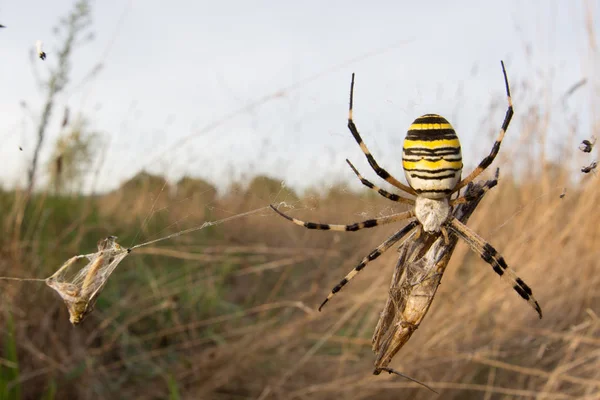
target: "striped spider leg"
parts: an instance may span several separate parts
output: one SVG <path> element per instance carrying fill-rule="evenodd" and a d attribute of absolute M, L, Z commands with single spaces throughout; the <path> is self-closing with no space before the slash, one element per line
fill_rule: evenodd
<path fill-rule="evenodd" d="M 361 229 L 374 227 L 408 219 L 414 219 L 414 211 L 408 211 L 388 216 L 368 220 L 348 225 L 340 225 L 306 222 L 289 216 L 278 210 L 275 206 L 271 205 L 271 208 L 281 216 L 296 224 L 309 229 L 341 231 L 353 232 Z M 377 258 L 393 245 L 404 237 L 414 228 L 418 225 L 418 221 L 413 220 L 402 229 L 390 237 L 361 260 L 359 264 L 342 279 L 332 290 L 328 296 L 319 307 L 320 312 L 322 307 L 369 263 Z"/>
<path fill-rule="evenodd" d="M 353 103 L 354 83 L 355 73 L 352 74 L 349 107 L 348 124 L 349 129 L 362 151 L 365 155 L 370 165 L 377 175 L 400 190 L 409 194 L 415 195 L 417 194 L 414 189 L 401 183 L 384 169 L 380 167 L 372 155 L 363 141 L 353 120 Z"/>
<path fill-rule="evenodd" d="M 509 268 L 504 259 L 497 251 L 496 249 L 464 224 L 452 216 L 448 222 L 449 229 L 468 244 L 474 252 L 478 253 L 484 261 L 491 265 L 493 269 L 499 276 L 513 287 L 515 291 L 533 307 L 538 314 L 540 319 L 542 318 L 542 311 L 540 306 L 533 296 L 531 288 L 520 278 L 516 274 L 513 270 Z"/>
<path fill-rule="evenodd" d="M 449 229 L 466 242 L 467 242 L 471 249 L 480 255 L 484 261 L 491 265 L 495 272 L 504 280 L 508 282 L 521 297 L 527 301 L 536 311 L 541 319 L 542 317 L 542 311 L 538 303 L 533 296 L 530 287 L 508 267 L 503 257 L 499 255 L 495 248 L 480 237 L 475 232 L 459 221 L 451 217 L 446 223 Z M 512 118 L 514 112 L 506 70 L 503 62 L 501 62 L 505 85 L 508 107 L 498 136 L 490 152 L 468 176 L 455 185 L 452 193 L 458 192 L 463 187 L 472 181 L 491 165 L 498 153 L 503 139 Z M 465 195 L 449 202 L 453 206 L 470 201 L 469 195 Z M 483 186 L 482 189 L 486 191 L 493 187 L 497 182 L 499 171 L 497 168 L 494 180 Z"/>
<path fill-rule="evenodd" d="M 377 186 L 368 180 L 363 177 L 354 166 L 347 158 L 346 161 L 355 174 L 359 179 L 363 185 L 375 191 L 383 197 L 393 201 L 411 205 L 415 205 L 415 200 L 399 196 L 399 195 L 391 193 Z"/>
<path fill-rule="evenodd" d="M 457 192 L 458 191 L 476 178 L 493 162 L 499 151 L 502 141 L 510 123 L 514 112 L 506 70 L 503 61 L 501 61 L 502 68 L 505 84 L 508 106 L 498 137 L 495 142 L 489 155 L 485 157 L 475 169 L 467 177 L 462 180 L 454 187 L 453 192 Z"/>
<path fill-rule="evenodd" d="M 468 203 L 477 199 L 482 193 L 475 194 L 469 192 L 462 196 L 450 201 L 450 206 L 454 207 L 460 204 Z M 496 186 L 498 182 L 499 176 L 499 168 L 497 168 L 495 174 L 494 179 L 492 180 L 485 181 L 482 185 L 477 188 L 484 193 Z"/>

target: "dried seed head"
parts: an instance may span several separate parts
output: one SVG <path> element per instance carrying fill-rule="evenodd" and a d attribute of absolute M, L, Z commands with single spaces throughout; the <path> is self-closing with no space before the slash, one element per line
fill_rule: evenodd
<path fill-rule="evenodd" d="M 41 40 L 37 40 L 36 43 L 36 50 L 39 58 L 43 60 L 47 59 L 46 58 L 46 54 L 43 50 L 43 44 Z"/>

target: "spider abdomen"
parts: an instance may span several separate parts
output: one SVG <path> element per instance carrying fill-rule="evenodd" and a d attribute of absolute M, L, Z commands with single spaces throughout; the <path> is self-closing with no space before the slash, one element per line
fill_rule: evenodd
<path fill-rule="evenodd" d="M 442 116 L 435 114 L 426 114 L 414 120 L 407 133 L 403 147 L 403 166 L 406 178 L 409 184 L 418 194 L 428 198 L 437 199 L 448 196 L 460 180 L 462 169 L 462 159 L 460 142 L 451 124 Z"/>

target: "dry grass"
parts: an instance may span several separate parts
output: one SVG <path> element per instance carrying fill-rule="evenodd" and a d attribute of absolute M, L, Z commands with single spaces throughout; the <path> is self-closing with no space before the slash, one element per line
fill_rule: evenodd
<path fill-rule="evenodd" d="M 3 321 L 10 314 L 14 318 L 19 370 L 17 381 L 25 398 L 37 398 L 55 387 L 56 398 L 164 398 L 178 394 L 185 398 L 239 399 L 244 398 L 432 398 L 432 394 L 394 376 L 371 376 L 373 358 L 369 340 L 386 297 L 395 255 L 391 252 L 373 264 L 318 313 L 315 308 L 336 282 L 371 248 L 378 244 L 394 227 L 382 227 L 367 233 L 349 234 L 303 230 L 276 217 L 268 215 L 239 220 L 145 250 L 127 259 L 112 277 L 93 314 L 79 327 L 71 328 L 62 302 L 41 284 L 2 282 Z M 428 317 L 392 363 L 393 367 L 424 381 L 441 392 L 441 398 L 522 398 L 553 399 L 598 398 L 600 394 L 600 301 L 597 245 L 600 232 L 600 214 L 595 210 L 600 198 L 598 180 L 590 175 L 560 199 L 561 190 L 552 187 L 568 185 L 569 171 L 547 186 L 541 169 L 539 179 L 519 186 L 505 173 L 498 187 L 487 196 L 469 222 L 471 226 L 495 244 L 507 260 L 532 287 L 545 312 L 540 322 L 530 308 L 463 244 L 458 246 Z M 63 260 L 105 233 L 136 232 L 151 205 L 123 205 L 123 199 L 113 194 L 103 198 L 82 200 L 89 216 L 76 223 L 77 207 L 71 207 L 71 233 L 49 240 L 69 225 L 55 214 L 65 206 L 57 199 L 43 199 L 49 217 L 26 242 L 4 241 L 1 275 L 26 276 L 47 274 Z M 144 236 L 188 216 L 184 224 L 172 225 L 171 231 L 265 205 L 268 194 L 243 196 L 239 193 L 213 199 L 203 211 L 182 199 L 163 194 L 164 207 L 177 204 L 177 212 L 165 211 L 159 223 L 148 224 Z M 314 220 L 343 221 L 357 220 L 365 210 L 380 210 L 389 205 L 378 199 L 334 192 L 318 200 L 319 208 L 295 213 Z M 124 207 L 141 211 L 109 223 L 111 216 L 102 213 Z M 147 202 L 150 195 L 128 197 Z M 10 368 L 10 360 L 4 356 L 3 368 Z M 141 187 L 142 194 L 153 190 Z"/>

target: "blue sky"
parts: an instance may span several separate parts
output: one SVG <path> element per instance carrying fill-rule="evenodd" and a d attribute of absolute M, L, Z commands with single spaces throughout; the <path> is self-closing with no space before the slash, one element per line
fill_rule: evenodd
<path fill-rule="evenodd" d="M 573 110 L 580 106 L 583 125 L 591 116 L 588 104 L 598 89 L 593 67 L 599 61 L 590 56 L 585 17 L 589 5 L 598 27 L 599 2 L 519 1 L 488 2 L 476 1 L 379 1 L 369 2 L 329 1 L 280 2 L 270 1 L 183 1 L 177 2 L 104 0 L 92 3 L 94 41 L 79 48 L 74 54 L 72 87 L 61 95 L 49 129 L 44 161 L 59 134 L 63 108 L 68 105 L 72 115 L 84 114 L 93 130 L 103 133 L 109 150 L 100 174 L 99 189 L 110 190 L 143 169 L 177 179 L 184 175 L 199 176 L 223 187 L 232 180 L 264 173 L 284 180 L 296 188 L 346 181 L 360 187 L 343 160 L 349 157 L 366 177 L 374 177 L 346 127 L 348 94 L 351 73 L 356 71 L 355 122 L 378 161 L 401 178 L 401 145 L 407 128 L 418 115 L 431 112 L 445 115 L 459 132 L 466 166 L 474 166 L 490 149 L 503 117 L 503 105 L 494 113 L 484 132 L 479 131 L 493 101 L 504 100 L 500 58 L 505 60 L 512 84 L 517 116 L 526 110 L 519 102 L 523 81 L 546 88 L 556 98 L 584 76 L 592 81 L 568 101 Z M 43 97 L 36 87 L 29 55 L 38 39 L 43 40 L 48 59 L 34 61 L 41 75 L 54 63 L 59 42 L 51 31 L 60 17 L 68 13 L 74 1 L 0 1 L 0 23 L 8 27 L 0 32 L 0 156 L 5 163 L 0 173 L 0 183 L 6 186 L 25 183 L 26 169 L 32 155 L 35 131 L 29 115 L 19 105 L 24 100 L 35 113 L 40 113 Z M 104 67 L 95 79 L 79 84 L 87 73 L 100 62 Z M 281 94 L 242 112 L 234 112 L 286 88 Z M 507 145 L 518 136 L 518 120 L 507 136 Z M 556 138 L 566 126 L 563 121 L 556 121 Z M 548 102 L 539 99 L 540 107 L 549 107 Z M 232 114 L 214 128 L 206 128 Z M 534 99 L 521 99 L 529 107 Z"/>

